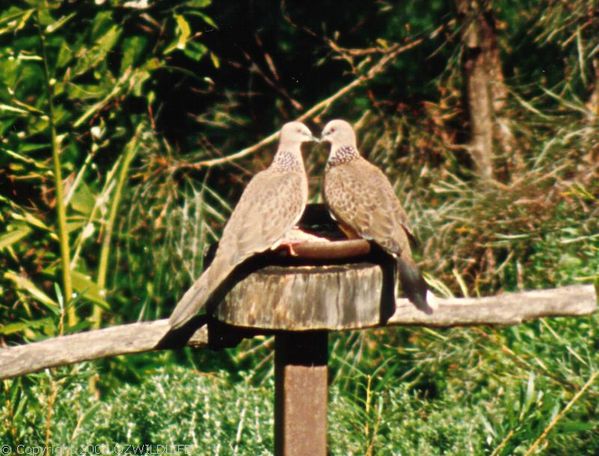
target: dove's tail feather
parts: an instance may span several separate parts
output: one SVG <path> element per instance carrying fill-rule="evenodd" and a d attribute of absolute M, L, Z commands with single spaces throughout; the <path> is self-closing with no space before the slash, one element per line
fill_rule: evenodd
<path fill-rule="evenodd" d="M 403 292 L 412 303 L 419 309 L 428 314 L 432 314 L 432 310 L 427 301 L 427 297 L 428 287 L 418 267 L 408 255 L 402 255 L 397 261 L 399 276 L 401 283 Z"/>
<path fill-rule="evenodd" d="M 217 257 L 213 262 L 192 285 L 178 302 L 169 319 L 169 324 L 172 329 L 181 327 L 197 314 L 205 305 L 212 295 L 232 271 L 235 266 L 226 261 L 220 261 Z"/>

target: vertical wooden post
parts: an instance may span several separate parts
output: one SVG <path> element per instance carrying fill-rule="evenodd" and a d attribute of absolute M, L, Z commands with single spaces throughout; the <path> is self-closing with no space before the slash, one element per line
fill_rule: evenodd
<path fill-rule="evenodd" d="M 327 452 L 327 412 L 328 390 L 328 352 L 326 331 L 305 331 L 303 332 L 286 332 L 275 335 L 275 455 L 280 456 L 325 456 Z"/>

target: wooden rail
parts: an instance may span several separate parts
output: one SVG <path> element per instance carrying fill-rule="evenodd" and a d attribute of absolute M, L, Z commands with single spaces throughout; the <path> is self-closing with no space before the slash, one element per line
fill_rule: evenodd
<path fill-rule="evenodd" d="M 43 341 L 0 349 L 0 379 L 5 379 L 38 371 L 47 368 L 65 365 L 107 357 L 180 347 L 187 345 L 201 348 L 207 346 L 211 335 L 207 325 L 203 325 L 198 319 L 190 330 L 190 325 L 179 334 L 170 337 L 167 319 L 157 321 L 128 324 L 49 339 Z M 405 299 L 397 299 L 395 314 L 388 320 L 387 325 L 416 325 L 434 327 L 446 327 L 466 325 L 511 325 L 542 317 L 579 316 L 591 314 L 597 310 L 597 299 L 593 285 L 574 285 L 560 288 L 520 292 L 480 298 L 435 299 L 436 310 L 430 315 L 420 312 Z"/>

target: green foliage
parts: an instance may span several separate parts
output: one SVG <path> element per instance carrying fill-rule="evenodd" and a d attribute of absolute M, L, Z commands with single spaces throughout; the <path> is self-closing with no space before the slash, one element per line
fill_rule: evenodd
<path fill-rule="evenodd" d="M 353 333 L 332 337 L 332 352 L 329 430 L 331 454 L 429 454 L 433 455 L 492 454 L 523 454 L 595 371 L 598 356 L 588 347 L 599 344 L 598 317 L 540 322 L 501 330 L 457 329 L 440 331 L 395 329 Z M 4 382 L 3 407 L 0 421 L 11 424 L 0 435 L 0 439 L 10 445 L 85 447 L 89 445 L 189 445 L 191 454 L 200 454 L 209 447 L 211 454 L 270 454 L 272 450 L 273 379 L 271 370 L 257 376 L 256 366 L 240 367 L 234 374 L 209 367 L 230 356 L 224 351 L 206 358 L 201 371 L 173 366 L 146 368 L 138 384 L 116 383 L 99 402 L 86 388 L 94 370 L 88 365 Z M 575 404 L 553 431 L 545 454 L 594 454 L 599 448 L 595 435 L 597 383 Z M 271 349 L 262 344 L 252 349 L 254 362 L 269 357 Z M 242 365 L 243 349 L 237 351 L 237 364 Z M 47 416 L 61 417 L 48 423 Z"/>
<path fill-rule="evenodd" d="M 0 286 L 5 290 L 3 304 L 19 303 L 6 314 L 9 320 L 46 314 L 35 302 L 47 305 L 53 301 L 53 281 L 59 282 L 59 258 L 69 260 L 74 291 L 83 298 L 73 303 L 67 295 L 66 306 L 76 306 L 79 316 L 90 316 L 92 307 L 107 308 L 105 276 L 110 264 L 114 264 L 112 233 L 120 208 L 121 194 L 129 177 L 130 162 L 138 151 L 153 139 L 147 115 L 153 111 L 161 72 L 173 71 L 172 60 L 178 58 L 196 62 L 209 53 L 208 48 L 199 42 L 202 28 L 216 26 L 209 16 L 201 11 L 210 2 L 187 2 L 145 13 L 131 5 L 108 5 L 101 2 L 83 7 L 41 2 L 33 5 L 22 1 L 3 11 L 0 17 L 0 106 L 1 166 L 10 177 L 1 187 L 2 194 L 8 196 L 1 201 L 3 229 L 0 237 L 2 274 Z M 56 202 L 54 175 L 50 162 L 51 136 L 54 129 L 57 136 L 58 170 L 65 174 L 66 225 L 55 224 Z M 55 242 L 65 234 L 66 252 Z M 55 331 L 61 331 L 63 308 Z"/>

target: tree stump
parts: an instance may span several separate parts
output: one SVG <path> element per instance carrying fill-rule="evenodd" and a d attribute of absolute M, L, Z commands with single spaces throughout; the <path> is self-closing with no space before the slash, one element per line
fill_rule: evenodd
<path fill-rule="evenodd" d="M 217 308 L 215 314 L 217 319 L 230 325 L 269 330 L 299 331 L 314 330 L 337 330 L 361 328 L 374 326 L 380 323 L 381 317 L 382 294 L 383 274 L 380 265 L 366 262 L 338 265 L 270 266 L 252 274 L 235 286 Z M 392 296 L 387 294 L 386 298 L 392 300 Z"/>

